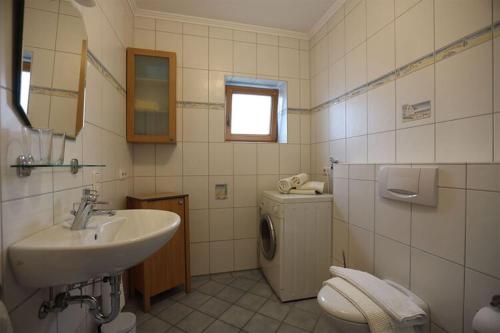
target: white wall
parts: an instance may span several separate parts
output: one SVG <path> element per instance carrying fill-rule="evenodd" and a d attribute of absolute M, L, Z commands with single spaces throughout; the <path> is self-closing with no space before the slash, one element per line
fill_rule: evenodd
<path fill-rule="evenodd" d="M 82 188 L 92 182 L 92 170 L 86 169 L 76 175 L 71 175 L 68 169 L 60 170 L 44 169 L 34 170 L 30 177 L 18 179 L 14 169 L 9 167 L 20 153 L 21 131 L 22 125 L 14 109 L 12 91 L 12 40 L 12 0 L 0 1 L 1 24 L 0 91 L 0 147 L 1 163 L 2 261 L 2 300 L 7 304 L 16 332 L 90 332 L 96 330 L 86 310 L 74 305 L 59 315 L 50 315 L 46 320 L 38 320 L 37 314 L 40 303 L 48 298 L 48 291 L 25 288 L 17 284 L 12 274 L 6 251 L 9 245 L 38 231 L 57 223 L 71 210 L 73 202 L 79 201 Z M 125 95 L 115 88 L 90 62 L 88 68 L 85 125 L 76 140 L 66 143 L 66 159 L 77 158 L 83 163 L 106 163 L 106 168 L 96 170 L 102 173 L 100 181 L 103 200 L 112 201 L 114 209 L 124 207 L 124 199 L 131 188 L 131 177 L 122 181 L 118 180 L 118 168 L 132 173 L 132 151 L 125 139 Z M 101 0 L 94 8 L 82 10 L 89 40 L 89 48 L 124 88 L 125 86 L 125 49 L 132 37 L 132 14 L 125 0 Z M 95 294 L 99 294 L 100 285 L 96 288 Z"/>
<path fill-rule="evenodd" d="M 134 190 L 135 194 L 172 191 L 186 193 L 190 195 L 191 271 L 194 275 L 257 268 L 257 222 L 259 193 L 266 189 L 274 189 L 279 178 L 303 171 L 309 173 L 309 60 L 308 41 L 257 33 L 141 17 L 135 17 L 134 43 L 135 47 L 177 52 L 177 100 L 184 103 L 177 110 L 177 145 L 134 145 Z M 224 142 L 224 74 L 267 79 L 286 80 L 288 84 L 288 144 Z M 229 192 L 227 200 L 215 200 L 214 187 L 220 183 L 227 183 Z"/>

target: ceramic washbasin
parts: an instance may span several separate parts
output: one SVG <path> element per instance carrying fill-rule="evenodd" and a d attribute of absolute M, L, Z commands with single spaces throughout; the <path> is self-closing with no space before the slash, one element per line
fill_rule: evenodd
<path fill-rule="evenodd" d="M 140 209 L 142 210 L 117 210 L 115 216 L 97 216 L 91 217 L 87 229 L 76 231 L 70 230 L 68 225 L 59 224 L 39 232 L 10 246 L 8 250 L 9 258 L 17 280 L 23 285 L 37 288 L 69 284 L 86 281 L 104 274 L 120 272 L 141 262 L 151 255 L 171 239 L 180 224 L 180 217 L 176 213 L 165 211 Z"/>

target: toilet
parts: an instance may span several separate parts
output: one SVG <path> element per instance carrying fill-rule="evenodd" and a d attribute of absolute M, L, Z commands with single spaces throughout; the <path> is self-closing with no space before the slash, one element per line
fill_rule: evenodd
<path fill-rule="evenodd" d="M 370 333 L 370 330 L 367 321 L 361 312 L 348 300 L 334 289 L 327 286 L 323 286 L 318 293 L 317 299 L 320 306 L 329 316 L 333 325 L 336 329 L 336 333 Z M 423 310 L 428 314 L 428 318 L 430 317 L 429 308 L 427 304 L 421 299 L 406 288 L 396 283 L 389 280 L 383 280 L 387 283 L 406 295 L 411 299 Z M 426 324 L 415 327 L 415 331 L 421 333 L 428 333 L 430 330 L 430 326 L 427 322 Z"/>

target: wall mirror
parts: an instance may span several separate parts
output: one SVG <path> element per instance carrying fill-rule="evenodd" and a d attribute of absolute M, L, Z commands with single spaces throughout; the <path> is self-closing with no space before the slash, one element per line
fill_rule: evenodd
<path fill-rule="evenodd" d="M 86 77 L 87 55 L 87 35 L 82 16 L 71 0 L 16 0 L 14 11 L 16 29 L 14 39 L 14 95 L 15 103 L 21 117 L 27 125 L 36 128 L 50 128 L 55 133 L 65 133 L 68 138 L 75 138 L 83 126 L 84 120 L 85 81 Z"/>

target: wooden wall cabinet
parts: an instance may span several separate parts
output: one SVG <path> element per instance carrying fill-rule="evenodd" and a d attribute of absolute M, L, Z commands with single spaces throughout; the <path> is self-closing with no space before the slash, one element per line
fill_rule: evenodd
<path fill-rule="evenodd" d="M 178 214 L 181 218 L 181 223 L 178 229 L 170 241 L 154 254 L 143 262 L 130 270 L 130 290 L 132 295 L 136 289 L 143 295 L 143 310 L 147 313 L 150 309 L 150 298 L 153 296 L 175 287 L 183 285 L 186 292 L 191 292 L 191 284 L 189 252 L 190 247 L 189 234 L 189 206 L 188 195 L 169 193 L 146 196 L 131 196 L 127 197 L 127 205 L 128 209 L 153 209 L 170 211 Z"/>
<path fill-rule="evenodd" d="M 133 48 L 127 48 L 127 141 L 138 143 L 175 143 L 176 139 L 176 54 L 172 52 L 167 52 Z"/>

